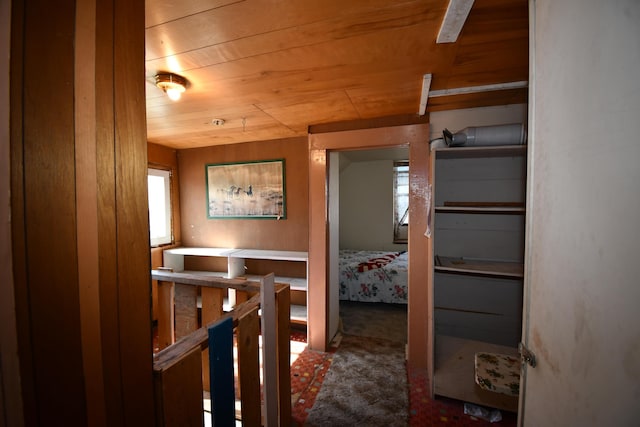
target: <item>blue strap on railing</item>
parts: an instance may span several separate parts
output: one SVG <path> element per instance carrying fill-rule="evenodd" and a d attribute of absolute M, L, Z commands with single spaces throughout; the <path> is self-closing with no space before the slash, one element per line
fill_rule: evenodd
<path fill-rule="evenodd" d="M 208 328 L 208 335 L 210 374 L 210 388 L 212 412 L 212 426 L 219 427 L 235 426 L 235 401 L 233 355 L 233 322 L 231 318 L 226 318 L 216 323 Z"/>

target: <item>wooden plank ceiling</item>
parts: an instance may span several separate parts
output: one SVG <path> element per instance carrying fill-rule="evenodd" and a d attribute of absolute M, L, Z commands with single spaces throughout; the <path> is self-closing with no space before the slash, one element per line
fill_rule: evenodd
<path fill-rule="evenodd" d="M 393 117 L 417 117 L 423 74 L 432 73 L 431 91 L 528 80 L 528 0 L 476 0 L 457 43 L 435 44 L 448 0 L 156 0 L 146 0 L 146 91 L 148 138 L 150 142 L 180 149 L 185 148 L 274 139 L 307 135 L 310 126 Z M 428 111 L 526 102 L 526 88 L 429 98 Z M 190 83 L 180 101 L 172 102 L 153 82 L 158 71 L 170 71 L 184 76 Z M 224 126 L 212 126 L 211 119 L 225 119 Z"/>

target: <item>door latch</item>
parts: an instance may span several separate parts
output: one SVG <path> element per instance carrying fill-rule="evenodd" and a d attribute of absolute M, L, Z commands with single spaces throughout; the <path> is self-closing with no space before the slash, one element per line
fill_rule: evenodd
<path fill-rule="evenodd" d="M 526 363 L 528 364 L 533 368 L 537 367 L 536 366 L 536 358 L 534 354 L 523 344 L 525 343 L 520 342 L 518 348 L 521 358 L 522 364 Z"/>

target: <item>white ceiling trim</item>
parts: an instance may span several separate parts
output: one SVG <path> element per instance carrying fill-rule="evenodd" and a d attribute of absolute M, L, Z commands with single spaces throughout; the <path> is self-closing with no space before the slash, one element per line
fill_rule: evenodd
<path fill-rule="evenodd" d="M 444 17 L 435 43 L 451 43 L 456 41 L 461 31 L 475 0 L 450 0 Z"/>
<path fill-rule="evenodd" d="M 426 113 L 427 104 L 428 100 L 432 76 L 431 74 L 425 74 L 423 77 L 422 88 L 419 109 L 419 115 L 422 116 Z"/>
<path fill-rule="evenodd" d="M 528 81 L 518 81 L 514 82 L 511 82 L 495 84 L 466 87 L 446 89 L 430 91 L 428 97 L 430 98 L 474 93 L 504 90 L 524 88 L 528 87 Z"/>

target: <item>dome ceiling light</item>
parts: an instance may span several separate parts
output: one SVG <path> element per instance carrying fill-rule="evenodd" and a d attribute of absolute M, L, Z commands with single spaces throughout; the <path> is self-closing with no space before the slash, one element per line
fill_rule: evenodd
<path fill-rule="evenodd" d="M 176 101 L 180 99 L 182 93 L 185 92 L 187 84 L 187 80 L 183 77 L 179 75 L 171 73 L 159 73 L 155 76 L 156 86 L 164 91 L 171 100 Z"/>

